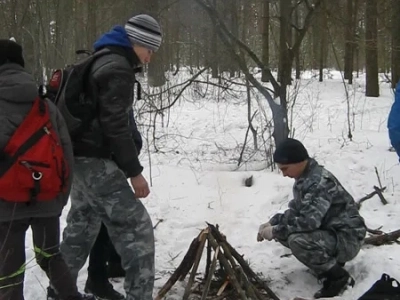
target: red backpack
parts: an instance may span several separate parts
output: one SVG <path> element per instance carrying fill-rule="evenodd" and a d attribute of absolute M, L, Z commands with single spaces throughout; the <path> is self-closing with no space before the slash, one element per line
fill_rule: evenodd
<path fill-rule="evenodd" d="M 48 201 L 56 198 L 61 192 L 65 191 L 68 176 L 69 172 L 60 141 L 51 123 L 48 104 L 42 98 L 38 97 L 34 102 L 30 111 L 13 135 L 6 146 L 0 154 L 0 199 L 5 201 L 14 202 L 25 202 Z"/>

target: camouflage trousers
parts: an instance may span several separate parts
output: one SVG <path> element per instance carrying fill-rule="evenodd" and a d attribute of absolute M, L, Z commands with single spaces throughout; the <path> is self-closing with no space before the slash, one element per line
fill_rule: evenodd
<path fill-rule="evenodd" d="M 101 222 L 106 226 L 111 240 L 116 250 L 121 257 L 122 265 L 126 273 L 124 285 L 127 300 L 152 300 L 152 295 L 154 284 L 154 256 L 155 252 L 153 227 L 151 219 L 142 202 L 136 198 L 124 174 L 113 161 L 104 159 L 77 157 L 75 161 L 74 178 L 71 194 L 71 207 L 67 219 L 67 225 L 63 233 L 63 240 L 60 248 L 64 258 L 71 271 L 72 276 L 77 279 L 78 273 L 85 263 L 92 247 L 100 230 Z"/>
<path fill-rule="evenodd" d="M 316 230 L 316 231 L 304 233 L 296 233 L 289 235 L 288 240 L 277 240 L 283 245 L 291 249 L 293 255 L 302 263 L 312 270 L 319 276 L 329 270 L 338 263 L 344 263 L 353 259 L 357 255 L 360 250 L 362 242 L 356 237 L 348 236 L 350 237 L 344 238 L 345 234 L 340 233 L 336 234 L 334 232 L 322 230 Z M 344 240 L 347 242 L 340 242 Z"/>

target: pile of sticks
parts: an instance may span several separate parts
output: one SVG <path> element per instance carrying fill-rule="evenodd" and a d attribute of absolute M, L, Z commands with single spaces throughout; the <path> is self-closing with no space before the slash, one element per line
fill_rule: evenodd
<path fill-rule="evenodd" d="M 203 229 L 199 234 L 192 242 L 188 250 L 181 263 L 172 275 L 158 293 L 155 300 L 162 300 L 168 292 L 178 280 L 183 281 L 190 271 L 190 275 L 182 299 L 187 300 L 191 295 L 197 299 L 205 300 L 208 299 L 235 299 L 246 300 L 250 299 L 257 300 L 279 300 L 263 280 L 251 269 L 249 265 L 243 258 L 227 241 L 225 236 L 220 232 L 216 226 L 207 223 L 207 228 Z M 197 271 L 205 248 L 207 253 L 205 273 L 204 277 L 198 282 L 196 278 Z M 219 263 L 220 270 L 216 270 Z"/>

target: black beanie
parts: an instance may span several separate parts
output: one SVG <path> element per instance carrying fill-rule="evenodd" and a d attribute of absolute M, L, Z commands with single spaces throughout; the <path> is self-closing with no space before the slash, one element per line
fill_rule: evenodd
<path fill-rule="evenodd" d="M 288 138 L 279 144 L 276 149 L 273 158 L 275 163 L 284 164 L 292 164 L 301 162 L 307 160 L 309 157 L 308 153 L 306 149 L 302 143 L 296 139 Z"/>
<path fill-rule="evenodd" d="M 11 62 L 16 63 L 22 66 L 24 68 L 25 64 L 22 52 L 22 47 L 14 41 L 6 39 L 0 39 L 0 65 L 2 65 L 6 63 L 7 62 Z"/>

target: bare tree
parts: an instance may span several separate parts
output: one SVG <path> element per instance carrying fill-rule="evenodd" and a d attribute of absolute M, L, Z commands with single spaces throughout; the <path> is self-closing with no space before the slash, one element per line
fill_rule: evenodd
<path fill-rule="evenodd" d="M 378 65 L 377 40 L 377 0 L 368 0 L 366 4 L 366 96 L 375 97 L 379 97 Z"/>
<path fill-rule="evenodd" d="M 287 138 L 289 133 L 287 114 L 287 106 L 286 79 L 279 83 L 272 75 L 271 70 L 266 66 L 262 62 L 253 51 L 229 30 L 216 8 L 210 1 L 204 0 L 193 0 L 197 3 L 207 12 L 211 19 L 216 23 L 218 35 L 222 42 L 238 64 L 247 79 L 266 99 L 271 109 L 274 123 L 274 128 L 273 135 L 275 143 L 278 144 L 283 140 Z M 310 24 L 315 11 L 320 5 L 321 2 L 317 0 L 311 5 L 307 2 L 308 13 L 305 18 L 303 27 L 298 29 L 299 33 L 293 45 L 290 49 L 287 46 L 289 64 L 285 64 L 284 74 L 290 74 L 290 72 L 294 57 L 294 53 L 299 50 L 302 41 Z M 250 72 L 246 61 L 240 53 L 235 52 L 236 47 L 248 55 L 252 60 L 260 69 L 265 71 L 274 89 L 272 97 L 271 91 L 264 87 Z"/>
<path fill-rule="evenodd" d="M 399 82 L 400 78 L 400 22 L 398 22 L 398 18 L 400 14 L 400 1 L 392 0 L 391 2 L 392 8 L 391 33 L 392 45 L 391 50 L 392 56 L 391 67 L 392 75 L 391 80 L 392 88 L 395 88 L 396 84 Z"/>
<path fill-rule="evenodd" d="M 270 16 L 270 5 L 269 1 L 265 0 L 263 0 L 262 3 L 263 10 L 262 25 L 263 23 L 262 30 L 262 62 L 265 66 L 269 66 L 269 42 L 270 44 L 269 38 Z M 268 76 L 265 70 L 265 69 L 262 70 L 262 74 L 261 81 L 264 82 L 268 82 Z"/>

